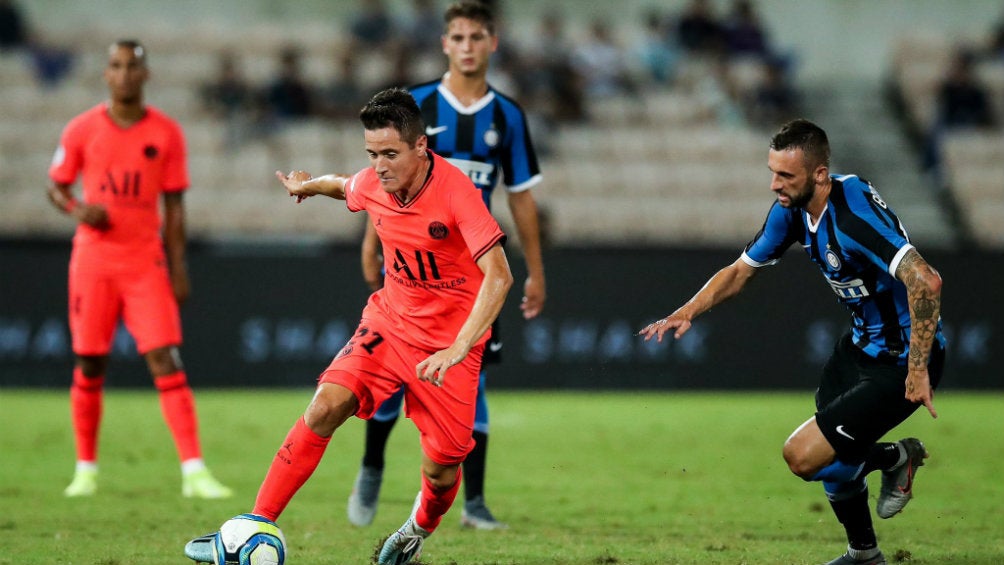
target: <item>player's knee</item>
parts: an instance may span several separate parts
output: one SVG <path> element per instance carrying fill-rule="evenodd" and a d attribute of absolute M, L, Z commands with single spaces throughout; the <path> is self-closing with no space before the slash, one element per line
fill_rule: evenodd
<path fill-rule="evenodd" d="M 308 407 L 304 415 L 304 421 L 308 427 L 317 434 L 323 437 L 330 437 L 338 427 L 358 410 L 359 404 L 355 396 L 346 387 L 326 383 L 321 385 Z"/>
<path fill-rule="evenodd" d="M 815 464 L 790 442 L 786 442 L 784 446 L 782 454 L 784 459 L 792 473 L 806 481 L 811 480 L 818 470 Z"/>
<path fill-rule="evenodd" d="M 423 466 L 423 473 L 431 485 L 435 490 L 443 490 L 451 488 L 457 482 L 457 466 L 447 467 L 436 465 L 431 466 Z"/>
<path fill-rule="evenodd" d="M 165 346 L 148 351 L 144 356 L 151 374 L 156 377 L 173 374 L 182 369 L 180 354 L 176 346 Z"/>
<path fill-rule="evenodd" d="M 107 370 L 108 364 L 108 356 L 78 356 L 76 362 L 84 377 L 89 378 L 95 378 L 104 376 Z"/>

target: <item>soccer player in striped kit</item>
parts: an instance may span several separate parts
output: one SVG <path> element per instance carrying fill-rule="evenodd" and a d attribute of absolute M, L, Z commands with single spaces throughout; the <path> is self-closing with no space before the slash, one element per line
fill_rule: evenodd
<path fill-rule="evenodd" d="M 431 149 L 465 172 L 482 192 L 485 205 L 490 208 L 491 195 L 501 170 L 511 212 L 518 232 L 528 273 L 521 308 L 525 319 L 536 317 L 543 307 L 546 294 L 537 206 L 530 189 L 539 183 L 541 176 L 524 113 L 516 102 L 491 87 L 487 81 L 489 58 L 499 45 L 492 12 L 480 2 L 467 1 L 450 5 L 444 15 L 446 29 L 442 39 L 443 50 L 448 59 L 448 72 L 439 79 L 410 88 L 422 112 Z M 369 525 L 375 516 L 383 473 L 386 442 L 400 413 L 402 392 L 386 402 L 367 423 L 365 453 L 347 508 L 348 520 L 358 526 Z M 506 524 L 496 519 L 485 503 L 484 488 L 489 426 L 488 407 L 485 394 L 486 373 L 482 368 L 477 403 L 477 413 L 474 433 L 475 447 L 464 463 L 465 503 L 460 521 L 464 527 L 489 530 L 506 528 Z M 376 290 L 382 284 L 380 252 L 373 226 L 369 223 L 362 249 L 363 277 Z M 483 358 L 486 364 L 499 363 L 502 343 L 497 320 Z"/>
<path fill-rule="evenodd" d="M 928 455 L 922 442 L 912 437 L 889 443 L 878 441 L 923 405 L 934 418 L 933 391 L 942 376 L 945 348 L 940 316 L 942 279 L 910 242 L 903 225 L 870 183 L 856 176 L 829 174 L 830 149 L 825 131 L 807 120 L 796 120 L 784 125 L 771 141 L 768 160 L 772 190 L 777 196 L 762 228 L 735 262 L 716 273 L 693 298 L 669 315 L 641 329 L 640 336 L 661 340 L 667 332 L 679 339 L 688 330 L 696 317 L 739 293 L 762 267 L 777 263 L 789 246 L 799 242 L 853 318 L 851 330 L 839 339 L 824 369 L 816 397 L 817 412 L 789 436 L 782 453 L 792 472 L 806 481 L 821 481 L 833 511 L 847 534 L 848 550 L 826 565 L 885 565 L 872 524 L 865 475 L 881 470 L 881 486 L 876 508 L 879 518 L 889 518 L 900 512 L 911 498 L 915 473 Z"/>

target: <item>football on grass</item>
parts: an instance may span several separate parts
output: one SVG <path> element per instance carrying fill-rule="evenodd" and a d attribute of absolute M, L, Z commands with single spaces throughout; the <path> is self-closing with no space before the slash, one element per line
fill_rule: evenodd
<path fill-rule="evenodd" d="M 229 520 L 222 525 L 213 545 L 213 559 L 215 565 L 284 565 L 286 550 L 284 537 L 278 526 L 265 518 L 251 514 L 241 514 Z"/>

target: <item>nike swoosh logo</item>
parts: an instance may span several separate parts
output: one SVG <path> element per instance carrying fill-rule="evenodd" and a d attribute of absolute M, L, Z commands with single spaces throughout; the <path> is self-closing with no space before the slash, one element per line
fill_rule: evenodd
<path fill-rule="evenodd" d="M 497 352 L 501 350 L 503 346 L 503 342 L 491 342 L 493 343 L 489 343 L 489 347 L 490 351 L 495 352 Z"/>
<path fill-rule="evenodd" d="M 838 425 L 835 429 L 836 432 L 841 435 L 849 439 L 854 440 L 855 440 L 855 438 L 849 434 L 843 429 L 843 425 Z"/>
<path fill-rule="evenodd" d="M 424 133 L 428 136 L 433 136 L 443 132 L 447 130 L 449 126 L 439 126 L 437 127 L 427 126 Z"/>
<path fill-rule="evenodd" d="M 902 493 L 907 495 L 911 494 L 913 477 L 914 475 L 914 468 L 911 461 L 909 457 L 905 464 L 908 466 L 907 471 L 907 483 L 905 487 L 897 485 L 897 487 Z"/>

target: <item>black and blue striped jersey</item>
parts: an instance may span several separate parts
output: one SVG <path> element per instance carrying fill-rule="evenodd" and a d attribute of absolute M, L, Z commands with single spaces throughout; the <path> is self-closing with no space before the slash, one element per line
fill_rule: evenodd
<path fill-rule="evenodd" d="M 910 317 L 905 285 L 894 276 L 903 257 L 913 247 L 901 222 L 870 183 L 854 175 L 831 175 L 832 187 L 827 204 L 817 223 L 813 224 L 806 211 L 798 208 L 785 208 L 775 202 L 769 212 L 762 228 L 748 245 L 742 255 L 742 260 L 751 266 L 758 267 L 775 264 L 792 244 L 799 242 L 813 263 L 817 265 L 840 301 L 849 309 L 852 315 L 852 335 L 854 343 L 870 356 L 876 358 L 896 358 L 900 364 L 905 364 L 908 352 L 910 333 Z M 940 319 L 936 340 L 944 346 Z"/>
<path fill-rule="evenodd" d="M 464 106 L 438 79 L 409 88 L 425 120 L 429 148 L 465 172 L 482 192 L 483 199 L 490 210 L 491 193 L 497 183 L 499 171 L 509 192 L 518 192 L 530 188 L 542 180 L 524 112 L 517 103 L 489 86 L 487 94 L 470 106 Z"/>

